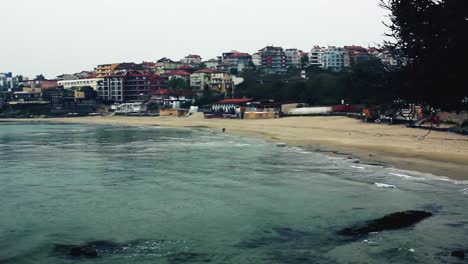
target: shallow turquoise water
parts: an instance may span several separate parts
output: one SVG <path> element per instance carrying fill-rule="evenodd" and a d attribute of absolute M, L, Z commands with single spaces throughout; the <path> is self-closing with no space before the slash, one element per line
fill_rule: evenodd
<path fill-rule="evenodd" d="M 76 125 L 0 123 L 0 263 L 297 263 L 457 263 L 449 255 L 451 250 L 468 246 L 468 184 L 435 179 L 427 175 L 377 166 L 357 164 L 350 160 L 330 157 L 296 148 L 282 148 L 263 141 L 182 129 Z M 436 215 L 410 229 L 383 232 L 356 239 L 345 239 L 334 234 L 339 229 L 393 212 L 412 209 L 428 210 Z M 98 259 L 72 259 L 53 252 L 54 244 L 80 244 L 96 240 L 110 240 L 123 245 L 120 251 L 101 251 Z"/>

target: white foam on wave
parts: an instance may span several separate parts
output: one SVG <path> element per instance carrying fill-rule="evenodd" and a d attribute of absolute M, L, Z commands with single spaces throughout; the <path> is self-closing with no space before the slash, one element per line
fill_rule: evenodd
<path fill-rule="evenodd" d="M 38 133 L 31 133 L 35 136 L 47 136 L 52 135 L 52 133 L 40 132 L 36 132 Z"/>
<path fill-rule="evenodd" d="M 398 188 L 394 185 L 387 184 L 381 183 L 374 183 L 377 187 L 382 188 L 390 188 L 395 189 Z"/>
<path fill-rule="evenodd" d="M 250 146 L 250 144 L 240 143 L 238 144 L 233 145 L 236 147 L 243 147 Z"/>
<path fill-rule="evenodd" d="M 359 166 L 351 166 L 351 168 L 360 169 L 365 169 L 365 167 Z"/>
<path fill-rule="evenodd" d="M 468 195 L 468 188 L 465 188 L 459 191 L 461 192 L 465 195 Z"/>
<path fill-rule="evenodd" d="M 416 177 L 401 173 L 389 173 L 389 175 L 395 176 L 407 179 L 417 180 L 421 178 Z"/>

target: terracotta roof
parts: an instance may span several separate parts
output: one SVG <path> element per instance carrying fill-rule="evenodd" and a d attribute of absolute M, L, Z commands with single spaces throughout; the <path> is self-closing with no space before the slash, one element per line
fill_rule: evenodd
<path fill-rule="evenodd" d="M 234 53 L 227 56 L 225 57 L 234 58 L 246 58 L 251 57 L 251 55 L 247 53 L 242 53 L 238 52 L 240 53 Z"/>
<path fill-rule="evenodd" d="M 183 70 L 174 70 L 174 71 L 167 73 L 170 75 L 176 75 L 185 76 L 189 76 L 192 75 L 188 72 Z"/>

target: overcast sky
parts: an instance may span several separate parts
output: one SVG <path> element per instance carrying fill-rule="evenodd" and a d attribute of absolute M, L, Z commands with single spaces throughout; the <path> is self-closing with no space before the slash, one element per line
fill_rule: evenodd
<path fill-rule="evenodd" d="M 385 29 L 382 23 L 387 13 L 378 6 L 378 0 L 292 0 L 286 1 L 270 0 L 109 0 L 16 0 L 1 2 L 0 29 L 0 72 L 10 71 L 32 77 L 42 72 L 48 79 L 63 73 L 72 73 L 84 70 L 92 70 L 96 65 L 104 63 L 154 61 L 164 56 L 177 60 L 188 54 L 199 54 L 205 59 L 215 58 L 225 51 L 236 50 L 252 53 L 269 44 L 278 45 L 288 48 L 298 48 L 307 51 L 315 45 L 335 45 L 339 46 L 356 44 L 366 46 L 382 42 Z"/>

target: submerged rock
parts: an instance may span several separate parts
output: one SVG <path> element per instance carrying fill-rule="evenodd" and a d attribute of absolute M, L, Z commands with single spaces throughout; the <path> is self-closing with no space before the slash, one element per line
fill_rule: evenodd
<path fill-rule="evenodd" d="M 462 259 L 466 258 L 465 257 L 465 251 L 463 250 L 454 250 L 456 251 L 452 251 L 451 254 L 452 257 L 456 257 Z"/>
<path fill-rule="evenodd" d="M 404 211 L 387 215 L 382 218 L 370 221 L 363 225 L 344 229 L 337 232 L 337 234 L 345 236 L 353 236 L 366 235 L 372 232 L 378 232 L 386 230 L 392 230 L 405 228 L 413 225 L 423 220 L 424 219 L 432 216 L 432 213 L 424 211 Z"/>
<path fill-rule="evenodd" d="M 94 258 L 98 257 L 98 254 L 95 247 L 94 247 L 90 244 L 87 244 L 83 245 L 55 245 L 54 250 L 55 253 L 59 253 L 66 256 L 71 257 L 79 257 Z"/>

